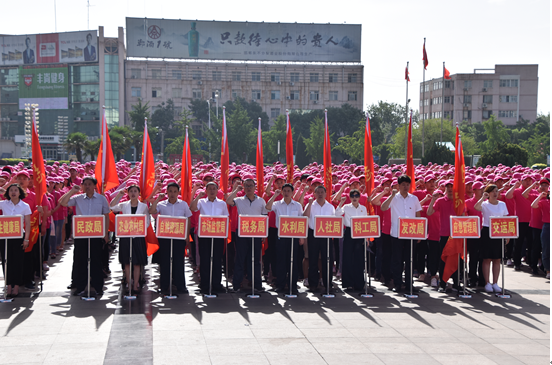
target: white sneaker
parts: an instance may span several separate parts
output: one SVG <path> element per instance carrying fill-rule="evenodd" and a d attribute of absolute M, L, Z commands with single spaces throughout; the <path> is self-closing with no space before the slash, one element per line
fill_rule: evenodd
<path fill-rule="evenodd" d="M 304 278 L 306 279 L 303 279 L 303 286 L 308 287 L 309 285 L 308 278 Z"/>
<path fill-rule="evenodd" d="M 436 278 L 432 278 L 431 280 L 431 284 L 429 284 L 433 287 L 438 287 L 438 280 Z"/>
<path fill-rule="evenodd" d="M 502 292 L 502 289 L 499 287 L 497 283 L 493 283 L 495 284 L 492 284 L 492 288 L 494 292 Z"/>
<path fill-rule="evenodd" d="M 48 267 L 47 263 L 43 263 L 43 271 L 48 271 L 49 269 L 49 265 Z"/>
<path fill-rule="evenodd" d="M 550 279 L 550 273 L 549 271 L 546 275 L 546 279 Z"/>
<path fill-rule="evenodd" d="M 510 259 L 508 259 L 507 262 L 507 264 L 505 265 L 509 266 L 509 267 L 514 265 L 513 261 Z"/>
<path fill-rule="evenodd" d="M 493 285 L 491 283 L 487 283 L 485 286 L 485 291 L 489 293 L 491 293 L 495 290 L 493 290 Z"/>

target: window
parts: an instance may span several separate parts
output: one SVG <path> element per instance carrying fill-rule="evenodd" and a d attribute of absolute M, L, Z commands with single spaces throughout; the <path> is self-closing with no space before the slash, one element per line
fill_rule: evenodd
<path fill-rule="evenodd" d="M 271 82 L 280 82 L 280 73 L 278 72 L 275 72 L 271 73 Z"/>
<path fill-rule="evenodd" d="M 175 106 L 174 109 L 174 118 L 175 120 L 179 120 L 181 116 L 182 111 L 182 107 Z"/>
<path fill-rule="evenodd" d="M 161 79 L 161 69 L 152 69 L 152 78 L 155 79 Z"/>
<path fill-rule="evenodd" d="M 329 100 L 332 101 L 337 101 L 338 99 L 338 91 L 329 91 Z"/>
<path fill-rule="evenodd" d="M 194 131 L 194 136 L 197 138 L 202 138 L 202 131 L 203 133 L 202 126 L 200 125 L 192 125 L 193 133 Z"/>
<path fill-rule="evenodd" d="M 201 80 L 202 76 L 202 72 L 200 71 L 192 71 L 192 79 L 195 80 Z"/>
<path fill-rule="evenodd" d="M 490 110 L 484 110 L 482 113 L 482 118 L 485 119 L 489 119 L 492 113 L 492 111 Z"/>
<path fill-rule="evenodd" d="M 463 111 L 463 119 L 466 120 L 471 120 L 471 110 L 467 110 Z"/>
<path fill-rule="evenodd" d="M 464 89 L 470 89 L 472 87 L 471 82 L 471 80 L 464 80 Z"/>
<path fill-rule="evenodd" d="M 181 70 L 172 70 L 172 78 L 175 79 L 180 79 L 178 80 L 182 79 L 182 74 Z"/>
<path fill-rule="evenodd" d="M 291 72 L 290 75 L 290 82 L 299 82 L 299 77 L 300 77 L 298 72 Z"/>
<path fill-rule="evenodd" d="M 271 100 L 280 100 L 280 90 L 272 90 L 271 93 Z"/>
<path fill-rule="evenodd" d="M 261 81 L 261 72 L 253 72 L 251 73 L 252 77 L 252 81 Z"/>
<path fill-rule="evenodd" d="M 200 89 L 193 89 L 192 92 L 192 98 L 195 99 L 202 99 L 202 90 Z"/>
<path fill-rule="evenodd" d="M 260 100 L 261 98 L 261 90 L 252 90 L 252 100 Z"/>
<path fill-rule="evenodd" d="M 290 100 L 298 100 L 300 99 L 300 95 L 299 90 L 293 90 L 291 91 L 290 92 Z"/>
<path fill-rule="evenodd" d="M 502 118 L 513 118 L 517 117 L 517 112 L 512 110 L 508 111 L 499 111 L 499 117 Z"/>
<path fill-rule="evenodd" d="M 357 99 L 357 91 L 349 91 L 348 94 L 348 101 L 356 101 Z"/>
<path fill-rule="evenodd" d="M 271 118 L 275 119 L 276 118 L 280 115 L 280 108 L 271 108 Z"/>
<path fill-rule="evenodd" d="M 152 98 L 160 98 L 161 96 L 161 90 L 163 89 L 159 88 L 152 88 Z M 153 114 L 153 109 L 152 112 Z"/>
<path fill-rule="evenodd" d="M 131 93 L 132 97 L 141 97 L 141 87 L 132 87 L 131 89 Z"/>
<path fill-rule="evenodd" d="M 515 95 L 508 96 L 503 95 L 501 96 L 500 97 L 500 102 L 503 103 L 517 103 L 517 96 Z"/>
<path fill-rule="evenodd" d="M 338 74 L 336 73 L 329 73 L 328 80 L 328 82 L 332 83 L 334 82 L 338 82 Z"/>
<path fill-rule="evenodd" d="M 240 89 L 235 89 L 233 90 L 232 91 L 232 99 L 241 98 L 241 96 L 242 94 Z"/>
<path fill-rule="evenodd" d="M 518 87 L 518 80 L 516 79 L 506 79 L 504 80 L 500 80 L 500 87 Z"/>
<path fill-rule="evenodd" d="M 483 95 L 483 103 L 492 104 L 492 95 Z"/>
<path fill-rule="evenodd" d="M 319 82 L 319 74 L 317 73 L 310 73 L 310 82 Z"/>
<path fill-rule="evenodd" d="M 310 91 L 309 98 L 309 100 L 314 101 L 320 100 L 319 99 L 319 92 L 317 91 Z"/>
<path fill-rule="evenodd" d="M 437 118 L 441 118 L 441 113 L 440 111 L 438 112 L 434 112 L 430 114 L 432 114 L 432 118 L 437 119 Z"/>
<path fill-rule="evenodd" d="M 241 72 L 239 71 L 232 71 L 232 81 L 241 81 Z"/>
<path fill-rule="evenodd" d="M 472 96 L 470 95 L 464 95 L 463 99 L 463 103 L 471 103 L 472 101 Z"/>
<path fill-rule="evenodd" d="M 492 88 L 493 86 L 492 87 L 493 83 L 493 80 L 484 80 L 484 82 L 483 87 L 486 88 Z"/>
<path fill-rule="evenodd" d="M 425 106 L 429 106 L 429 99 L 424 99 L 423 102 L 424 107 Z"/>
<path fill-rule="evenodd" d="M 445 111 L 444 114 L 444 118 L 450 119 L 450 113 L 452 112 L 448 111 Z"/>
<path fill-rule="evenodd" d="M 221 81 L 222 79 L 222 72 L 220 71 L 212 71 L 212 80 L 217 81 Z"/>
<path fill-rule="evenodd" d="M 141 77 L 141 69 L 131 69 L 131 78 L 134 79 L 140 79 Z"/>
<path fill-rule="evenodd" d="M 181 98 L 182 96 L 182 88 L 173 88 L 172 91 L 172 97 L 175 98 Z"/>
<path fill-rule="evenodd" d="M 442 98 L 443 97 L 437 97 L 432 99 L 432 104 L 441 104 Z"/>
<path fill-rule="evenodd" d="M 349 73 L 348 76 L 348 83 L 356 83 L 357 81 L 357 74 L 355 73 Z"/>
<path fill-rule="evenodd" d="M 451 88 L 451 81 L 445 81 L 445 88 Z"/>
<path fill-rule="evenodd" d="M 444 96 L 444 103 L 450 103 L 450 96 L 446 96 L 445 98 Z"/>
<path fill-rule="evenodd" d="M 442 81 L 438 82 L 434 82 L 433 85 L 433 90 L 437 90 L 442 89 Z"/>

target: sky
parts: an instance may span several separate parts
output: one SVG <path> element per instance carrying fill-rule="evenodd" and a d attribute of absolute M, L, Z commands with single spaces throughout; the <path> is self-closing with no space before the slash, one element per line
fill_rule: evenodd
<path fill-rule="evenodd" d="M 409 98 L 414 109 L 419 105 L 419 84 L 422 80 L 422 45 L 425 36 L 429 63 L 426 73 L 426 80 L 442 77 L 442 61 L 451 73 L 470 73 L 477 68 L 494 68 L 495 64 L 539 64 L 538 112 L 550 113 L 552 98 L 550 44 L 550 0 L 466 0 L 460 1 L 422 0 L 351 0 L 346 2 L 321 0 L 317 1 L 294 1 L 282 0 L 273 2 L 213 0 L 205 1 L 141 0 L 28 0 L 23 3 L 14 1 L 4 1 L 1 7 L 3 15 L 0 24 L 0 34 L 26 34 L 60 32 L 94 29 L 104 25 L 105 37 L 116 37 L 118 26 L 125 27 L 125 17 L 261 22 L 342 23 L 362 25 L 361 62 L 364 66 L 364 107 L 382 101 L 404 104 L 406 97 L 404 74 L 406 63 L 410 62 Z"/>

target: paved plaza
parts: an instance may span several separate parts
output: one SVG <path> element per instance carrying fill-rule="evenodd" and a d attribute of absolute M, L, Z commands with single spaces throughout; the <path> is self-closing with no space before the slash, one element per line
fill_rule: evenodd
<path fill-rule="evenodd" d="M 195 292 L 197 283 L 191 268 L 187 265 L 187 283 L 191 293 L 172 300 L 165 299 L 155 292 L 158 270 L 148 266 L 149 290 L 145 288 L 135 302 L 124 301 L 119 291 L 122 274 L 115 253 L 111 263 L 112 276 L 106 282 L 107 290 L 99 300 L 86 302 L 70 294 L 66 288 L 70 281 L 72 258 L 72 245 L 67 248 L 52 264 L 42 293 L 37 296 L 22 293 L 11 303 L 0 304 L 0 364 L 302 364 L 478 364 L 547 364 L 550 360 L 550 302 L 549 281 L 541 277 L 532 277 L 526 272 L 516 272 L 511 268 L 506 268 L 506 287 L 512 294 L 512 299 L 500 299 L 486 293 L 476 292 L 471 299 L 459 299 L 453 294 L 441 294 L 421 283 L 414 284 L 421 289 L 419 298 L 410 300 L 396 294 L 374 281 L 375 294 L 373 298 L 363 298 L 338 292 L 335 298 L 325 298 L 300 290 L 299 298 L 287 299 L 272 292 L 265 293 L 257 300 L 234 294 L 223 294 L 214 299 L 205 299 Z"/>

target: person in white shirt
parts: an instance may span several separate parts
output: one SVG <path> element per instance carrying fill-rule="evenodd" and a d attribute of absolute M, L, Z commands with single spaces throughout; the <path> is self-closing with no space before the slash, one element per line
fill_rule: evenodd
<path fill-rule="evenodd" d="M 190 208 L 192 212 L 200 210 L 200 215 L 215 216 L 229 216 L 226 202 L 217 198 L 218 190 L 218 186 L 216 182 L 212 181 L 206 184 L 205 191 L 200 192 L 192 202 Z M 202 293 L 209 293 L 210 283 L 210 268 L 211 246 L 211 238 L 203 238 L 199 237 L 198 242 L 200 261 L 200 289 Z M 212 293 L 217 293 L 225 291 L 221 282 L 222 276 L 222 259 L 226 238 L 215 238 L 213 242 L 214 246 L 213 251 Z"/>
<path fill-rule="evenodd" d="M 399 217 L 408 218 L 420 217 L 422 209 L 419 201 L 417 197 L 409 192 L 411 181 L 410 177 L 406 175 L 402 175 L 398 177 L 399 191 L 393 189 L 391 196 L 381 205 L 382 212 L 391 209 L 391 225 L 392 247 L 392 276 L 394 283 L 393 292 L 401 292 L 403 288 L 402 274 L 404 266 L 406 287 L 409 287 L 412 280 L 411 275 L 410 257 L 411 253 L 411 241 L 398 239 Z"/>
<path fill-rule="evenodd" d="M 297 294 L 297 283 L 299 271 L 301 270 L 300 251 L 300 246 L 304 244 L 305 239 L 299 239 L 298 244 L 295 239 L 291 248 L 292 239 L 278 237 L 276 246 L 277 262 L 277 271 L 276 292 L 284 292 L 286 285 L 290 283 L 289 277 L 291 265 L 291 251 L 293 248 L 293 255 L 294 259 L 293 268 L 291 275 L 292 288 L 289 288 L 293 294 Z M 276 226 L 279 230 L 279 216 L 303 216 L 303 210 L 301 204 L 292 199 L 294 188 L 293 184 L 287 183 L 283 185 L 281 193 L 284 198 L 274 203 L 269 202 L 266 206 L 266 209 L 275 213 L 276 219 Z M 280 191 L 276 190 L 274 196 Z"/>
<path fill-rule="evenodd" d="M 6 190 L 4 194 L 5 200 L 0 201 L 0 208 L 2 215 L 11 216 L 20 215 L 24 217 L 24 230 L 22 226 L 24 233 L 24 238 L 10 239 L 7 240 L 7 254 L 9 262 L 7 275 L 6 294 L 11 297 L 16 297 L 19 292 L 19 286 L 24 284 L 23 272 L 24 266 L 24 250 L 29 246 L 30 228 L 30 222 L 31 210 L 29 205 L 22 200 L 27 195 L 18 183 L 12 183 Z M 4 255 L 6 247 L 6 240 L 2 239 L 0 242 L 0 254 L 2 261 L 2 265 L 4 269 L 4 275 L 6 275 L 5 267 L 6 264 Z"/>
<path fill-rule="evenodd" d="M 315 216 L 322 215 L 331 216 L 335 216 L 335 207 L 326 200 L 326 189 L 322 184 L 315 188 L 314 193 L 315 201 L 312 196 L 309 199 L 303 215 L 309 217 L 308 253 L 309 259 L 309 273 L 308 277 L 309 285 L 309 289 L 313 292 L 317 289 L 320 275 L 318 270 L 320 257 L 325 260 L 328 254 L 330 258 L 330 262 L 333 267 L 333 245 L 331 242 L 329 253 L 327 248 L 327 238 L 314 238 L 315 220 Z M 327 265 L 322 263 L 322 279 L 325 291 L 330 287 L 331 288 L 332 283 L 328 283 L 328 278 Z"/>
<path fill-rule="evenodd" d="M 167 192 L 168 200 L 160 201 L 165 198 L 165 194 L 159 194 L 149 209 L 149 214 L 158 214 L 166 216 L 181 217 L 189 218 L 192 214 L 187 203 L 177 198 L 181 189 L 176 182 L 172 182 L 167 185 Z M 190 223 L 188 220 L 188 230 L 182 239 L 173 239 L 173 273 L 172 271 L 173 282 L 179 293 L 188 293 L 185 280 L 184 271 L 184 261 L 185 249 L 189 239 L 189 233 Z M 167 239 L 159 238 L 159 249 L 154 255 L 156 260 L 160 266 L 160 288 L 162 292 L 168 292 L 170 283 L 170 250 L 171 240 Z"/>
<path fill-rule="evenodd" d="M 345 229 L 344 233 L 343 254 L 341 272 L 342 270 L 342 288 L 349 290 L 355 290 L 359 291 L 364 289 L 365 282 L 364 279 L 364 261 L 365 239 L 351 239 L 351 217 L 364 216 L 368 216 L 366 206 L 359 204 L 361 195 L 359 189 L 353 189 L 348 193 L 351 200 L 351 204 L 345 204 L 347 197 L 343 196 L 335 214 L 338 216 L 344 216 L 344 223 Z"/>

